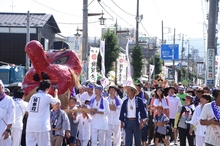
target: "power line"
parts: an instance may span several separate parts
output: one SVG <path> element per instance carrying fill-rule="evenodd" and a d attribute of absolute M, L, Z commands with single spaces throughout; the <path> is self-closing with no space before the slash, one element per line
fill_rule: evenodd
<path fill-rule="evenodd" d="M 150 38 L 153 38 L 151 36 L 145 28 L 143 24 L 142 25 L 142 21 L 141 23 L 140 21 L 141 25 Z"/>
<path fill-rule="evenodd" d="M 38 4 L 43 6 L 54 11 L 67 15 L 73 16 L 76 17 L 82 17 L 82 16 L 70 14 L 71 13 L 66 13 L 55 9 L 47 6 L 41 3 L 36 1 L 37 0 L 32 0 L 36 3 L 38 3 Z"/>
<path fill-rule="evenodd" d="M 129 13 L 124 10 L 119 6 L 112 0 L 111 0 L 113 3 L 115 5 L 121 10 L 127 14 L 131 16 L 137 16 Z"/>
<path fill-rule="evenodd" d="M 118 17 L 129 25 L 133 28 L 135 27 L 129 23 L 116 13 L 108 6 L 104 3 L 102 2 L 105 6 L 109 8 L 111 12 L 112 12 Z"/>
<path fill-rule="evenodd" d="M 103 8 L 106 13 L 112 17 L 112 20 L 114 20 L 114 19 L 103 6 L 102 6 L 100 2 L 99 1 L 99 5 Z"/>
<path fill-rule="evenodd" d="M 158 16 L 160 20 L 162 20 L 159 12 L 156 5 L 155 0 L 152 0 L 153 3 Z"/>

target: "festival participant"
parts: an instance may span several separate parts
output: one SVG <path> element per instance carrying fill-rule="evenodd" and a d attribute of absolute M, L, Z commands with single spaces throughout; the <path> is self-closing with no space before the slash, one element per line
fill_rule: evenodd
<path fill-rule="evenodd" d="M 175 95 L 176 88 L 172 86 L 171 85 L 168 89 L 168 95 L 167 97 L 169 105 L 169 119 L 170 119 L 169 123 L 170 127 L 174 127 L 174 123 L 176 116 L 177 113 L 179 108 L 181 107 L 181 102 L 179 98 Z M 174 144 L 176 144 L 177 140 L 176 142 L 177 138 L 177 132 L 175 129 L 172 137 L 171 135 L 171 141 L 175 140 L 174 141 Z"/>
<path fill-rule="evenodd" d="M 193 129 L 194 131 L 195 129 L 196 141 L 196 146 L 204 146 L 205 140 L 205 138 L 206 126 L 202 126 L 200 123 L 200 118 L 201 112 L 205 104 L 211 102 L 211 98 L 210 94 L 205 93 L 205 95 L 204 93 L 200 99 L 200 105 L 199 105 L 196 107 L 194 112 L 190 123 L 194 126 Z"/>
<path fill-rule="evenodd" d="M 78 117 L 77 112 L 69 112 L 68 115 L 69 120 L 70 124 L 70 135 L 69 139 L 68 137 L 66 137 L 67 143 L 68 144 L 71 146 L 76 146 L 77 141 L 77 137 L 78 127 L 79 122 L 74 122 L 75 119 L 76 121 L 77 115 Z M 68 109 L 74 110 L 78 109 L 76 105 L 77 101 L 76 97 L 70 97 L 69 101 L 69 105 Z"/>
<path fill-rule="evenodd" d="M 82 85 L 82 86 L 78 88 L 78 94 L 76 94 L 76 96 L 77 100 L 81 101 L 81 99 L 80 99 L 82 94 L 85 92 L 86 92 L 86 88 L 88 88 L 84 85 Z"/>
<path fill-rule="evenodd" d="M 16 89 L 15 87 L 13 94 L 13 98 L 15 105 L 15 124 L 12 125 L 12 146 L 20 146 L 21 139 L 23 127 L 23 118 L 26 112 L 27 106 L 28 106 L 28 102 L 24 101 L 24 91 L 20 88 L 22 87 L 17 87 Z"/>
<path fill-rule="evenodd" d="M 70 125 L 68 117 L 66 113 L 66 112 L 61 109 L 61 103 L 59 99 L 56 104 L 52 104 L 53 109 L 51 111 L 51 120 L 50 118 L 51 124 L 51 130 L 50 134 L 51 140 L 51 146 L 62 146 L 63 142 L 63 139 L 65 135 L 68 139 L 70 136 Z"/>
<path fill-rule="evenodd" d="M 194 136 L 192 132 L 192 126 L 189 124 L 194 111 L 193 98 L 192 96 L 188 95 L 183 99 L 185 102 L 185 104 L 181 107 L 179 109 L 176 115 L 174 126 L 174 129 L 176 132 L 178 127 L 180 142 L 180 146 L 186 146 L 186 139 L 187 137 L 189 146 L 194 146 Z"/>
<path fill-rule="evenodd" d="M 184 100 L 187 94 L 185 93 L 184 92 L 185 89 L 184 86 L 179 86 L 178 89 L 178 93 L 176 94 L 177 98 L 178 96 L 181 102 L 181 105 L 184 105 L 185 104 L 183 98 Z"/>
<path fill-rule="evenodd" d="M 4 93 L 4 85 L 1 79 L 0 81 L 0 146 L 10 146 L 12 145 L 11 136 L 10 136 L 12 124 L 16 123 L 15 122 L 15 105 L 13 99 L 9 96 Z"/>
<path fill-rule="evenodd" d="M 155 107 L 159 106 L 162 106 L 163 108 L 163 113 L 167 116 L 169 117 L 169 105 L 167 97 L 165 97 L 163 92 L 164 92 L 162 88 L 161 87 L 157 87 L 155 92 L 155 96 L 152 98 L 151 103 L 151 110 L 152 110 L 154 114 L 154 118 L 157 113 L 157 108 Z"/>
<path fill-rule="evenodd" d="M 26 131 L 26 145 L 29 146 L 36 146 L 37 143 L 40 146 L 46 146 L 50 145 L 50 132 L 51 128 L 50 123 L 50 104 L 55 104 L 58 100 L 58 91 L 56 88 L 54 91 L 55 98 L 53 97 L 49 94 L 47 94 L 51 87 L 51 84 L 49 80 L 44 80 L 42 81 L 41 81 L 38 90 L 37 88 L 37 93 L 33 94 L 29 101 L 27 109 L 28 113 L 28 117 Z"/>
<path fill-rule="evenodd" d="M 105 146 L 106 144 L 106 133 L 108 129 L 108 115 L 110 111 L 109 106 L 108 100 L 105 98 L 101 96 L 102 90 L 103 92 L 103 87 L 100 85 L 96 85 L 95 88 L 95 93 L 96 97 L 91 99 L 89 107 L 91 112 L 90 112 L 92 116 L 91 129 L 91 146 L 97 146 L 97 138 L 98 138 L 100 146 Z"/>
<path fill-rule="evenodd" d="M 196 91 L 196 95 L 193 102 L 194 102 L 195 107 L 197 107 L 200 103 L 200 99 L 202 96 L 204 92 L 202 88 L 198 88 Z"/>
<path fill-rule="evenodd" d="M 84 111 L 85 112 L 83 112 L 79 115 L 77 117 L 75 121 L 74 119 L 74 123 L 79 123 L 78 127 L 79 135 L 78 133 L 78 138 L 80 141 L 81 146 L 87 146 L 89 141 L 91 137 L 91 122 L 92 118 L 91 118 L 90 114 L 89 114 Z M 86 105 L 83 105 L 81 109 L 86 109 Z M 86 99 L 85 104 L 87 104 L 87 100 Z"/>
<path fill-rule="evenodd" d="M 154 128 L 155 126 L 154 134 L 155 134 L 154 138 L 155 136 L 155 146 L 158 146 L 159 139 L 163 139 L 162 140 L 165 145 L 166 146 L 168 146 L 168 143 L 165 138 L 166 134 L 166 125 L 169 121 L 169 118 L 164 114 L 163 113 L 163 106 L 158 106 L 156 107 L 157 109 L 157 113 L 154 118 L 153 121 L 155 125 Z"/>
<path fill-rule="evenodd" d="M 108 90 L 109 94 L 108 98 L 107 99 L 109 103 L 110 113 L 108 115 L 108 128 L 106 136 L 106 142 L 107 140 L 106 146 L 112 146 L 111 137 L 113 133 L 113 146 L 120 146 L 121 144 L 121 137 L 120 120 L 118 118 L 119 116 L 122 104 L 122 100 L 117 96 L 116 95 L 118 89 L 116 85 L 110 85 Z"/>
<path fill-rule="evenodd" d="M 138 92 L 133 83 L 134 82 L 128 82 L 128 83 L 124 88 L 127 94 L 128 98 L 123 102 L 119 118 L 121 122 L 121 128 L 124 128 L 125 130 L 125 145 L 128 146 L 132 146 L 133 140 L 133 135 L 135 140 L 135 145 L 140 146 L 141 146 L 141 130 L 143 127 L 143 120 L 147 118 L 147 116 L 142 99 L 136 96 Z"/>
<path fill-rule="evenodd" d="M 220 107 L 220 90 L 218 89 L 217 89 L 213 91 L 212 95 L 213 95 L 215 99 L 216 100 L 210 103 L 205 104 L 202 110 L 200 118 L 200 124 L 206 126 L 205 141 L 205 146 L 219 146 L 220 142 Z"/>
<path fill-rule="evenodd" d="M 81 103 L 82 103 L 86 102 L 84 101 L 88 99 L 90 100 L 96 96 L 93 90 L 94 89 L 94 85 L 92 83 L 88 83 L 87 85 L 87 89 L 85 90 L 88 92 L 83 92 L 85 93 L 81 94 L 80 99 Z"/>

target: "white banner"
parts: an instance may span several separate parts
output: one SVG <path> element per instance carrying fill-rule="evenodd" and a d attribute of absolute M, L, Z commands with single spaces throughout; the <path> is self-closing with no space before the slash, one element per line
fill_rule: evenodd
<path fill-rule="evenodd" d="M 105 41 L 100 41 L 100 54 L 102 59 L 101 60 L 101 67 L 102 79 L 100 81 L 103 87 L 104 88 L 109 85 L 109 81 L 105 76 Z"/>
<path fill-rule="evenodd" d="M 78 37 L 74 37 L 74 51 L 79 52 L 79 50 L 80 38 Z"/>
<path fill-rule="evenodd" d="M 126 46 L 126 51 L 127 65 L 128 69 L 127 70 L 127 81 L 132 81 L 131 72 L 130 62 L 129 57 L 129 41 L 128 39 Z"/>
<path fill-rule="evenodd" d="M 119 56 L 117 60 L 117 84 L 123 84 L 124 82 L 124 75 L 126 74 L 125 59 L 125 54 L 121 53 L 119 53 Z"/>
<path fill-rule="evenodd" d="M 94 47 L 90 47 L 90 52 L 89 61 L 88 78 L 90 82 L 96 82 L 97 80 L 97 61 L 99 50 L 99 48 Z"/>
<path fill-rule="evenodd" d="M 152 76 L 155 66 L 150 64 L 150 78 Z"/>
<path fill-rule="evenodd" d="M 165 78 L 163 79 L 168 78 L 168 68 L 166 66 L 162 66 L 162 73 L 164 77 Z"/>
<path fill-rule="evenodd" d="M 102 77 L 105 77 L 105 41 L 100 41 L 100 54 L 102 59 L 101 60 L 101 69 Z"/>

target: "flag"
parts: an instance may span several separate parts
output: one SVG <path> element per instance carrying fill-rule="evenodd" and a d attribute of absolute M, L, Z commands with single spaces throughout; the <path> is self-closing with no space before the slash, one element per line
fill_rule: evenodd
<path fill-rule="evenodd" d="M 97 80 L 97 61 L 99 50 L 99 48 L 94 47 L 90 47 L 90 51 L 89 62 L 89 69 L 88 78 L 90 82 L 96 82 Z"/>
<path fill-rule="evenodd" d="M 124 82 L 123 77 L 126 73 L 125 70 L 126 72 L 125 61 L 125 54 L 121 53 L 119 53 L 119 56 L 117 60 L 117 83 L 119 84 L 123 84 Z"/>
<path fill-rule="evenodd" d="M 150 78 L 152 76 L 155 66 L 150 64 Z"/>
<path fill-rule="evenodd" d="M 130 62 L 129 57 L 129 41 L 128 39 L 126 46 L 126 51 L 127 65 L 128 69 L 127 70 L 127 81 L 132 81 L 131 72 Z"/>

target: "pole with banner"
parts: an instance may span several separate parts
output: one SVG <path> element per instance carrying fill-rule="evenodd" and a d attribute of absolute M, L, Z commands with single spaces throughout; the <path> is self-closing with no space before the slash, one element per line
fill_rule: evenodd
<path fill-rule="evenodd" d="M 109 81 L 105 76 L 105 41 L 101 40 L 103 41 L 100 41 L 100 54 L 102 58 L 101 61 L 101 69 L 102 77 L 100 81 L 101 85 L 102 83 L 103 88 L 104 88 L 109 85 Z"/>
<path fill-rule="evenodd" d="M 128 67 L 127 72 L 127 81 L 132 81 L 131 72 L 130 62 L 129 55 L 129 41 L 128 39 L 126 46 L 126 51 L 127 65 L 127 69 Z"/>
<path fill-rule="evenodd" d="M 117 81 L 118 84 L 123 84 L 124 80 L 124 76 L 122 75 L 126 74 L 125 69 L 126 69 L 125 66 L 125 54 L 121 53 L 119 53 L 119 56 L 117 60 L 117 79 L 116 77 Z"/>

